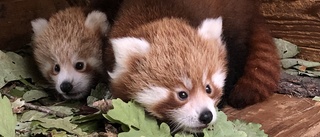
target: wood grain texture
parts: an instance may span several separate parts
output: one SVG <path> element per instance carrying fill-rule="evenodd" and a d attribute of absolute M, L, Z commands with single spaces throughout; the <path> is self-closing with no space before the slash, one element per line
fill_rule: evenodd
<path fill-rule="evenodd" d="M 261 10 L 267 21 L 268 25 L 271 30 L 272 35 L 275 37 L 284 39 L 296 44 L 300 47 L 301 53 L 297 56 L 304 59 L 316 61 L 320 61 L 320 0 L 262 0 Z"/>
<path fill-rule="evenodd" d="M 301 76 L 290 75 L 283 71 L 281 73 L 281 77 L 277 92 L 283 94 L 287 94 L 298 97 L 309 97 L 320 96 L 320 79 L 318 78 L 309 77 Z"/>
<path fill-rule="evenodd" d="M 242 110 L 238 110 L 228 107 L 222 110 L 228 115 L 229 120 L 240 119 L 249 122 L 259 123 L 262 125 L 262 129 L 271 137 L 307 137 L 320 136 L 320 102 L 313 101 L 309 98 L 300 98 L 289 96 L 290 95 L 274 94 L 269 100 L 246 108 Z"/>
<path fill-rule="evenodd" d="M 20 48 L 30 42 L 32 30 L 31 26 L 30 21 L 36 18 L 42 17 L 43 18 L 48 18 L 50 15 L 58 10 L 68 6 L 65 0 L 31 0 L 33 1 L 27 0 L 1 0 L 0 3 L 0 47 L 1 50 L 16 50 Z"/>

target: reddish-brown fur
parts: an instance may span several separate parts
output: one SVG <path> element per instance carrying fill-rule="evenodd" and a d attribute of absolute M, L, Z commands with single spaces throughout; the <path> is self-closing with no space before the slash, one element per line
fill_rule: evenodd
<path fill-rule="evenodd" d="M 244 68 L 244 74 L 240 78 L 233 89 L 233 93 L 230 94 L 228 101 L 229 104 L 235 107 L 241 108 L 259 102 L 266 100 L 269 97 L 277 90 L 280 74 L 280 69 L 279 58 L 273 41 L 271 36 L 264 23 L 263 20 L 256 19 L 253 25 L 252 36 L 250 39 L 248 55 L 246 64 Z"/>
<path fill-rule="evenodd" d="M 40 19 L 33 21 L 33 29 L 36 31 L 33 37 L 33 47 L 34 57 L 44 77 L 59 91 L 58 79 L 64 79 L 64 81 L 70 81 L 74 82 L 73 89 L 70 93 L 66 93 L 65 98 L 77 99 L 89 94 L 91 89 L 99 79 L 97 75 L 102 73 L 103 70 L 102 65 L 102 50 L 104 43 L 104 38 L 105 34 L 100 31 L 99 24 L 91 23 L 94 28 L 88 28 L 85 24 L 88 10 L 80 7 L 71 7 L 53 14 L 49 19 L 42 29 L 39 20 L 46 20 L 44 19 Z M 66 70 L 70 72 L 64 76 L 60 77 L 59 72 L 55 72 L 54 67 L 58 64 L 62 70 Z M 75 67 L 76 61 L 85 63 L 83 70 L 76 70 Z M 79 74 L 75 77 L 73 73 Z M 80 82 L 85 80 L 89 82 Z M 79 87 L 78 85 L 82 85 L 84 87 Z M 106 25 L 103 27 L 107 27 L 107 21 Z M 75 93 L 75 96 L 71 95 Z"/>
<path fill-rule="evenodd" d="M 143 81 L 147 81 L 156 85 L 162 85 L 168 88 L 176 87 L 177 84 L 183 85 L 180 81 L 180 77 L 183 73 L 187 73 L 189 77 L 197 78 L 197 81 L 193 81 L 193 83 L 199 83 L 202 78 L 203 68 L 200 66 L 208 66 L 209 70 L 208 75 L 211 75 L 219 69 L 224 67 L 226 63 L 224 59 L 226 55 L 225 56 L 224 48 L 208 48 L 202 45 L 208 45 L 200 39 L 199 39 L 196 32 L 189 27 L 183 20 L 166 18 L 151 25 L 145 25 L 138 29 L 137 29 L 126 34 L 132 37 L 142 37 L 152 44 L 153 50 L 145 57 L 141 58 L 140 55 L 133 56 L 129 62 L 131 67 L 125 75 L 120 78 L 121 81 L 112 81 L 111 89 L 112 89 L 114 97 L 118 97 L 126 101 L 130 100 L 135 92 L 139 92 L 142 87 L 146 87 L 146 83 Z M 206 55 L 211 54 L 216 57 L 208 58 L 211 56 L 206 56 L 198 55 L 190 56 L 190 52 L 192 55 L 192 50 L 198 50 L 202 51 L 201 53 Z M 218 99 L 221 95 L 222 91 L 216 90 L 215 94 L 211 97 Z M 169 36 L 180 36 L 176 39 L 170 39 L 172 43 L 168 43 L 170 38 Z M 189 45 L 190 47 L 185 45 L 196 43 L 198 45 Z M 206 63 L 209 60 L 215 63 Z M 183 105 L 178 103 L 177 102 L 177 107 Z M 148 58 L 149 60 L 145 62 L 144 58 Z M 175 100 L 171 100 L 171 104 L 175 102 Z M 161 59 L 159 57 L 154 55 L 161 55 Z M 152 76 L 161 76 L 156 78 Z M 170 32 L 166 31 L 168 30 L 173 30 Z M 177 45 L 182 45 L 179 47 L 175 46 Z M 184 61 L 188 59 L 188 63 Z M 215 56 L 221 57 L 219 59 Z M 155 74 L 162 74 L 160 75 L 153 75 Z M 191 70 L 186 70 L 186 68 Z"/>
<path fill-rule="evenodd" d="M 216 115 L 215 104 L 219 101 L 222 94 L 224 80 L 226 76 L 226 49 L 223 41 L 221 41 L 222 25 L 221 18 L 217 19 L 209 19 L 205 21 L 197 28 L 192 27 L 185 20 L 177 18 L 165 17 L 160 19 L 140 25 L 126 33 L 125 36 L 112 38 L 111 41 L 115 54 L 116 63 L 114 71 L 110 73 L 111 81 L 110 88 L 115 98 L 120 98 L 126 101 L 133 99 L 139 103 L 152 115 L 157 117 L 158 119 L 172 123 L 175 129 L 180 129 L 192 132 L 197 132 L 211 124 L 216 120 Z M 213 26 L 214 29 L 207 28 L 208 24 Z M 180 93 L 184 93 L 187 97 L 183 98 Z M 117 26 L 117 20 L 114 25 Z M 111 35 L 114 34 L 111 30 Z"/>
<path fill-rule="evenodd" d="M 161 120 L 173 123 L 173 128 L 180 129 L 191 132 L 197 132 L 211 124 L 216 120 L 216 114 L 215 107 L 220 100 L 224 89 L 224 99 L 234 107 L 241 108 L 267 99 L 276 89 L 279 76 L 279 67 L 278 56 L 271 36 L 264 24 L 263 19 L 258 12 L 258 2 L 254 0 L 203 0 L 199 1 L 195 0 L 123 0 L 110 33 L 111 41 L 113 48 L 105 51 L 107 65 L 115 66 L 113 71 L 109 73 L 111 80 L 110 88 L 114 97 L 127 101 L 134 99 L 144 107 L 147 112 Z M 210 34 L 220 34 L 221 26 L 215 23 L 203 28 L 204 20 L 209 18 L 213 19 L 221 16 L 223 20 L 223 37 L 221 43 L 221 37 L 212 35 L 211 39 L 207 38 L 205 34 L 201 33 L 202 28 Z M 109 56 L 114 52 L 115 56 L 115 65 L 111 62 L 114 58 Z M 187 94 L 186 99 L 179 93 Z M 208 86 L 211 90 L 207 92 Z"/>
<path fill-rule="evenodd" d="M 204 18 L 215 17 L 222 16 L 224 24 L 223 25 L 223 35 L 227 43 L 228 55 L 228 75 L 225 88 L 225 97 L 230 105 L 234 107 L 240 108 L 260 102 L 268 98 L 276 90 L 279 78 L 279 73 L 280 69 L 276 49 L 269 32 L 268 31 L 258 10 L 259 2 L 252 0 L 230 0 L 226 1 L 220 0 L 204 0 L 200 1 L 192 0 L 147 0 L 124 0 L 119 12 L 114 26 L 111 32 L 111 37 L 119 37 L 128 36 L 131 31 L 137 27 L 158 19 L 165 17 L 178 17 L 183 19 L 196 28 Z"/>

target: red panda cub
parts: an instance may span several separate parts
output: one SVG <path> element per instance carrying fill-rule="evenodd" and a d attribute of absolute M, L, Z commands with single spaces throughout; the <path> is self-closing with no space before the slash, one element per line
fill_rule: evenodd
<path fill-rule="evenodd" d="M 83 8 L 77 7 L 72 7 L 61 11 L 51 16 L 49 20 L 44 19 L 42 18 L 36 19 L 31 22 L 34 33 L 33 38 L 33 49 L 34 57 L 42 74 L 49 82 L 53 84 L 57 92 L 62 95 L 66 99 L 79 99 L 88 95 L 97 80 L 97 75 L 103 73 L 102 62 L 102 50 L 104 43 L 103 39 L 108 29 L 107 17 L 104 13 L 97 11 L 93 11 L 87 14 Z"/>
<path fill-rule="evenodd" d="M 274 92 L 279 74 L 279 67 L 276 50 L 269 33 L 263 24 L 259 15 L 256 1 L 252 0 L 176 0 L 123 0 L 113 26 L 110 31 L 111 42 L 115 59 L 114 70 L 109 73 L 111 80 L 110 88 L 114 97 L 128 101 L 132 99 L 143 105 L 146 111 L 160 120 L 167 122 L 176 130 L 180 129 L 187 132 L 199 132 L 216 121 L 216 107 L 224 91 L 229 103 L 236 107 L 244 107 L 264 100 Z M 270 67 L 265 69 L 266 65 Z"/>
<path fill-rule="evenodd" d="M 177 129 L 181 128 L 192 132 L 201 129 L 214 122 L 216 118 L 216 112 L 215 105 L 219 102 L 222 92 L 226 75 L 226 54 L 225 45 L 221 38 L 222 28 L 222 18 L 211 18 L 204 20 L 198 28 L 193 28 L 184 20 L 173 18 L 164 18 L 148 24 L 146 24 L 128 33 L 129 36 L 115 38 L 111 40 L 115 56 L 115 68 L 113 72 L 109 73 L 111 78 L 111 88 L 114 97 L 118 97 L 126 101 L 133 99 L 144 106 L 147 111 L 158 118 L 165 121 L 171 121 Z"/>

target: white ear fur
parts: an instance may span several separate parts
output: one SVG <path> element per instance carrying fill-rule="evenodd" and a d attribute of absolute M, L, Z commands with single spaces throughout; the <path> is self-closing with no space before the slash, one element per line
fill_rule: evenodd
<path fill-rule="evenodd" d="M 107 16 L 103 13 L 99 11 L 92 11 L 92 12 L 88 14 L 86 19 L 85 22 L 85 26 L 90 29 L 94 31 L 100 30 L 101 34 L 105 34 L 107 31 L 109 27 L 109 25 L 107 21 Z"/>
<path fill-rule="evenodd" d="M 221 41 L 222 29 L 222 17 L 220 17 L 213 19 L 214 18 L 209 18 L 204 20 L 198 29 L 198 34 L 204 38 L 205 39 L 211 40 L 214 39 L 220 39 Z"/>
<path fill-rule="evenodd" d="M 31 23 L 34 34 L 37 35 L 41 33 L 48 25 L 48 21 L 46 19 L 42 18 L 37 18 L 39 19 L 32 20 Z"/>
<path fill-rule="evenodd" d="M 116 63 L 114 71 L 111 73 L 109 72 L 110 77 L 113 79 L 118 77 L 122 72 L 126 71 L 127 67 L 127 62 L 131 56 L 135 54 L 139 55 L 143 55 L 147 53 L 148 52 L 150 48 L 150 44 L 145 40 L 132 37 L 126 37 L 122 38 L 110 39 L 113 49 Z"/>

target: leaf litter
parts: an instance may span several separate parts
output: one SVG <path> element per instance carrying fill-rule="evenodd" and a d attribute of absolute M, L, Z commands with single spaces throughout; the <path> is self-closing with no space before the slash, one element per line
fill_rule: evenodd
<path fill-rule="evenodd" d="M 0 51 L 0 69 L 5 70 L 0 72 L 0 88 L 0 92 L 10 97 L 11 103 L 7 97 L 0 95 L 0 117 L 6 120 L 0 120 L 0 136 L 18 136 L 16 137 L 41 135 L 48 136 L 90 136 L 103 135 L 124 137 L 141 136 L 159 136 L 168 137 L 172 136 L 169 126 L 165 123 L 160 124 L 152 117 L 146 114 L 143 108 L 139 105 L 132 101 L 125 103 L 118 99 L 110 100 L 111 95 L 106 84 L 98 84 L 96 88 L 92 90 L 91 94 L 87 99 L 88 106 L 100 109 L 99 106 L 103 108 L 108 108 L 103 111 L 91 111 L 84 115 L 78 112 L 88 110 L 81 110 L 81 107 L 84 103 L 80 101 L 61 101 L 56 99 L 47 91 L 47 87 L 41 79 L 40 73 L 35 72 L 29 59 L 12 52 L 4 52 Z M 219 136 L 232 136 L 243 137 L 256 135 L 263 137 L 267 135 L 260 129 L 261 125 L 242 122 L 236 122 L 228 121 L 226 115 L 222 112 L 218 112 L 218 120 L 212 130 L 204 130 L 204 137 Z M 59 117 L 35 110 L 26 109 L 26 103 L 31 103 L 49 110 L 65 113 L 66 117 Z M 193 134 L 181 133 L 178 132 L 175 137 L 190 137 L 194 136 Z M 112 128 L 107 128 L 110 124 Z"/>
<path fill-rule="evenodd" d="M 320 71 L 316 69 L 318 68 L 316 67 L 320 67 L 320 62 L 309 61 L 301 59 L 294 58 L 299 52 L 298 46 L 291 43 L 282 39 L 280 39 L 274 38 L 274 41 L 278 49 L 278 51 L 280 58 L 281 65 L 285 72 L 291 75 L 298 75 L 303 76 L 316 77 L 320 78 Z"/>
<path fill-rule="evenodd" d="M 281 60 L 280 60 L 282 68 L 287 74 L 298 76 L 305 76 L 309 77 L 320 78 L 320 69 L 319 71 L 320 66 L 320 62 L 309 61 L 301 59 L 294 58 L 299 52 L 298 46 L 291 43 L 287 41 L 280 39 L 278 39 L 274 38 L 274 41 L 278 49 L 278 52 Z M 314 96 L 313 100 L 318 101 L 320 100 L 318 96 Z"/>
<path fill-rule="evenodd" d="M 0 114 L 0 119 L 1 117 L 0 124 L 0 135 L 4 136 L 5 137 L 11 137 L 15 136 L 15 127 L 17 122 L 17 118 L 15 114 L 13 114 L 11 107 L 11 106 L 10 102 L 8 98 L 4 96 L 3 98 L 1 92 L 0 94 L 0 107 L 1 105 Z"/>

